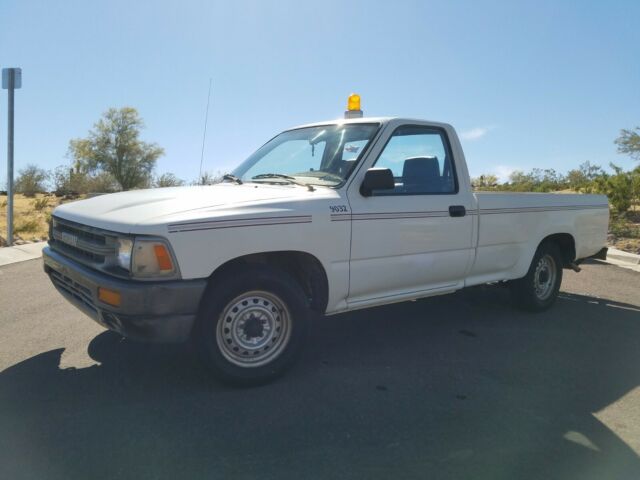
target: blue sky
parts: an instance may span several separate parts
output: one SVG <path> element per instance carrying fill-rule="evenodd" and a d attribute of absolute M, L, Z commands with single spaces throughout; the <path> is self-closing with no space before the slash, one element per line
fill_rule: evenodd
<path fill-rule="evenodd" d="M 348 93 L 361 93 L 365 114 L 408 116 L 450 122 L 460 131 L 472 175 L 495 172 L 504 177 L 512 169 L 549 168 L 565 171 L 586 160 L 603 165 L 613 161 L 629 169 L 634 162 L 616 152 L 613 142 L 620 129 L 640 125 L 640 3 L 636 1 L 536 1 L 528 2 L 440 1 L 234 1 L 138 1 L 125 0 L 61 1 L 1 0 L 0 5 L 0 66 L 23 67 L 23 87 L 16 95 L 16 169 L 33 162 L 47 169 L 70 162 L 65 156 L 69 139 L 84 135 L 107 107 L 136 106 L 147 125 L 142 138 L 159 143 L 167 153 L 158 161 L 157 172 L 170 171 L 189 181 L 198 176 L 208 83 L 214 79 L 205 154 L 205 170 L 228 171 L 277 132 L 290 126 L 342 116 Z M 0 95 L 0 182 L 6 181 L 6 95 Z"/>

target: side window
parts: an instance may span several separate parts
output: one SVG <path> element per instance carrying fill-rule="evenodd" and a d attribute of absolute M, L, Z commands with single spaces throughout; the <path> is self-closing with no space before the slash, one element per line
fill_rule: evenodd
<path fill-rule="evenodd" d="M 456 193 L 456 180 L 450 152 L 445 134 L 441 130 L 427 127 L 415 126 L 402 126 L 395 131 L 374 165 L 379 168 L 389 168 L 393 173 L 396 185 L 394 190 L 376 191 L 374 195 L 451 194 Z"/>

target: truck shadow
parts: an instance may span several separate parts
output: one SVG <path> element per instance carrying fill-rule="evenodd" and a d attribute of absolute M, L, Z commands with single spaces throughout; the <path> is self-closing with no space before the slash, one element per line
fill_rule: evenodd
<path fill-rule="evenodd" d="M 89 346 L 89 355 L 100 364 L 83 369 L 60 369 L 61 348 L 28 359 L 0 373 L 0 478 L 361 478 L 588 479 L 637 478 L 640 467 L 638 455 L 596 414 L 636 389 L 640 380 L 640 309 L 635 306 L 564 293 L 552 311 L 537 315 L 520 313 L 509 306 L 507 292 L 498 287 L 478 287 L 449 296 L 389 306 L 316 320 L 313 336 L 299 364 L 283 379 L 261 388 L 238 390 L 217 384 L 199 367 L 185 346 L 146 345 L 129 342 L 108 331 L 96 336 Z M 613 411 L 617 431 L 631 430 L 623 413 Z"/>

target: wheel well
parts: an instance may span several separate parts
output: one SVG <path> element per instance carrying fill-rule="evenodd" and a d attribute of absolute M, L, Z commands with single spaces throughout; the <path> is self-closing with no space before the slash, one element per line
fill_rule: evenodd
<path fill-rule="evenodd" d="M 216 269 L 210 277 L 210 284 L 237 269 L 256 264 L 272 266 L 288 273 L 296 280 L 307 296 L 311 309 L 323 314 L 326 310 L 328 299 L 328 279 L 324 268 L 318 259 L 309 253 L 298 251 L 278 251 L 252 254 L 236 258 L 225 263 Z"/>
<path fill-rule="evenodd" d="M 571 234 L 563 233 L 559 233 L 557 234 L 549 235 L 543 239 L 541 243 L 555 243 L 560 250 L 563 260 L 563 268 L 569 268 L 576 258 L 575 240 Z"/>

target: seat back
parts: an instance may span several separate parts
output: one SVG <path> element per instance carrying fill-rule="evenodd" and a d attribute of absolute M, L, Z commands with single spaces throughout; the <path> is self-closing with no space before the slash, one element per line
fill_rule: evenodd
<path fill-rule="evenodd" d="M 404 161 L 402 177 L 404 190 L 409 193 L 414 192 L 421 192 L 426 193 L 442 191 L 442 182 L 439 164 L 437 157 L 433 156 L 426 156 L 424 157 L 416 157 L 408 158 Z"/>

